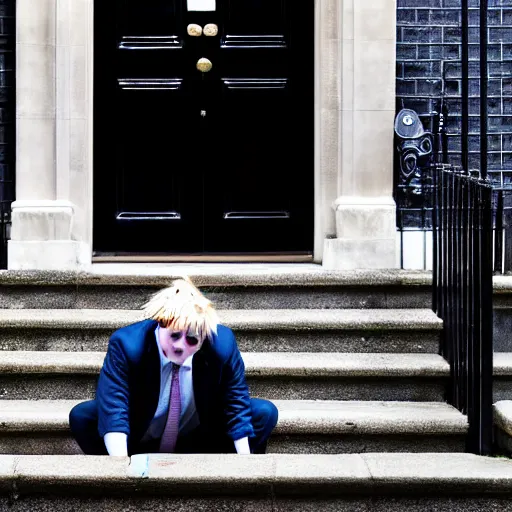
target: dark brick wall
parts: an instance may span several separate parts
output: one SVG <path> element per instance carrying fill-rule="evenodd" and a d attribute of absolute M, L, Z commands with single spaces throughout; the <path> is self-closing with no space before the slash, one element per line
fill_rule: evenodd
<path fill-rule="evenodd" d="M 460 59 L 461 55 L 460 0 L 398 0 L 397 21 L 397 110 L 402 107 L 411 108 L 423 114 L 435 108 L 435 103 L 444 89 L 450 111 L 448 123 L 450 160 L 455 164 L 460 163 Z M 489 68 L 489 85 L 488 104 L 489 116 L 488 163 L 490 175 L 495 183 L 512 185 L 512 0 L 489 0 L 489 44 L 488 48 Z M 479 168 L 479 82 L 478 78 L 479 68 L 479 0 L 470 0 L 470 116 L 469 161 L 472 168 Z"/>
<path fill-rule="evenodd" d="M 14 18 L 15 10 L 15 0 L 0 0 L 0 268 L 7 268 L 7 241 L 10 235 L 11 204 L 14 199 L 15 189 L 14 179 L 15 175 L 15 145 L 14 141 L 15 133 L 15 26 Z"/>

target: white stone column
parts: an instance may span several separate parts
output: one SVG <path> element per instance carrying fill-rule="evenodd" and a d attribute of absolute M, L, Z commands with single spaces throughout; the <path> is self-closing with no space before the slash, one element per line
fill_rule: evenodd
<path fill-rule="evenodd" d="M 315 190 L 314 255 L 316 261 L 321 263 L 325 239 L 334 235 L 336 231 L 335 220 L 331 207 L 337 196 L 337 186 L 341 163 L 340 158 L 341 118 L 342 56 L 343 0 L 316 0 L 315 5 Z"/>
<path fill-rule="evenodd" d="M 335 235 L 324 240 L 323 266 L 329 269 L 378 268 L 392 268 L 396 266 L 396 235 L 395 204 L 393 198 L 393 127 L 395 106 L 396 0 L 339 0 L 342 6 L 342 31 L 341 87 L 339 91 L 341 100 L 339 149 L 340 159 L 337 186 L 337 197 L 332 204 L 336 226 Z"/>
<path fill-rule="evenodd" d="M 92 90 L 89 86 L 92 59 L 91 48 L 92 0 L 16 0 L 16 75 L 17 79 L 16 100 L 17 131 L 16 136 L 16 200 L 12 206 L 12 227 L 8 250 L 8 268 L 13 269 L 73 269 L 87 267 L 91 261 L 90 227 L 84 212 L 89 206 L 92 172 L 82 172 L 91 166 L 89 145 L 92 140 L 90 126 L 92 118 L 89 99 Z M 76 173 L 80 171 L 88 176 L 76 182 Z"/>

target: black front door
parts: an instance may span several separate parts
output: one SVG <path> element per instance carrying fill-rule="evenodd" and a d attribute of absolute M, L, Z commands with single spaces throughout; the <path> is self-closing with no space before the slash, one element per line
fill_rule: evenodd
<path fill-rule="evenodd" d="M 311 253 L 313 241 L 313 1 L 279 0 L 98 0 L 95 4 L 94 247 L 96 253 L 118 252 L 174 254 Z M 192 23 L 203 29 L 201 36 L 193 35 Z M 199 61 L 212 64 L 210 71 L 197 65 Z"/>

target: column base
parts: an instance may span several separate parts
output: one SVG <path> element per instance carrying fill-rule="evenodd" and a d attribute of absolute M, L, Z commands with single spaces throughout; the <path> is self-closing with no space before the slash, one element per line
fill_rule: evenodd
<path fill-rule="evenodd" d="M 334 205 L 336 218 L 336 237 L 324 240 L 323 267 L 330 270 L 367 269 L 383 269 L 396 268 L 396 206 L 394 200 L 389 197 L 342 197 L 336 200 Z"/>
<path fill-rule="evenodd" d="M 324 240 L 323 267 L 327 270 L 343 270 L 366 269 L 385 269 L 396 268 L 396 240 L 366 240 L 342 239 L 335 238 Z"/>
<path fill-rule="evenodd" d="M 84 242 L 56 240 L 46 241 L 14 241 L 10 240 L 8 243 L 8 270 L 84 270 L 91 266 L 91 250 L 88 244 Z"/>
<path fill-rule="evenodd" d="M 12 219 L 11 238 L 8 243 L 8 268 L 14 270 L 80 270 L 91 266 L 92 254 L 90 244 L 73 238 L 73 225 L 75 206 L 70 201 L 56 200 L 19 200 L 12 203 Z"/>

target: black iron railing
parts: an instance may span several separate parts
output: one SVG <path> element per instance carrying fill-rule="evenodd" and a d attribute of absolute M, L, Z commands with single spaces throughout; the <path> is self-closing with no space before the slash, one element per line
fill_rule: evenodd
<path fill-rule="evenodd" d="M 456 167 L 440 164 L 435 169 L 434 248 L 434 270 L 433 309 L 444 322 L 441 347 L 441 353 L 450 364 L 451 377 L 447 400 L 468 417 L 469 429 L 467 440 L 467 451 L 480 454 L 490 454 L 492 447 L 492 392 L 493 340 L 492 277 L 493 268 L 492 253 L 492 187 L 487 180 L 468 174 Z"/>

